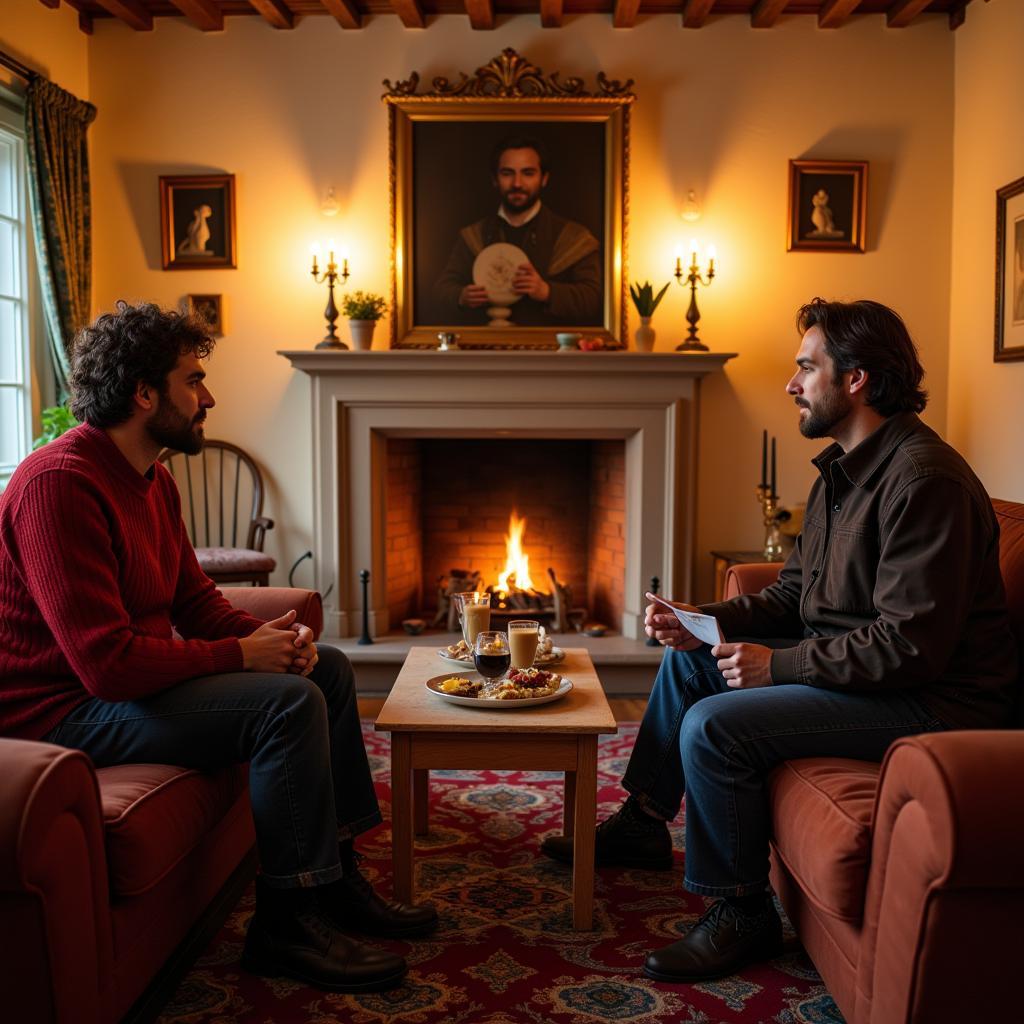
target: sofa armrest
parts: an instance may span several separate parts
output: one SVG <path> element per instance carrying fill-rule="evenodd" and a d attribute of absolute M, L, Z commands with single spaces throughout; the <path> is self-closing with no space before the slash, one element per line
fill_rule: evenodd
<path fill-rule="evenodd" d="M 317 591 L 295 588 L 273 587 L 228 587 L 220 591 L 234 607 L 264 621 L 279 617 L 294 607 L 297 613 L 297 620 L 311 628 L 316 639 L 323 629 L 323 609 L 321 596 Z"/>
<path fill-rule="evenodd" d="M 723 600 L 746 594 L 758 593 L 776 580 L 784 563 L 743 563 L 732 566 L 728 569 L 724 582 Z"/>
<path fill-rule="evenodd" d="M 996 1006 L 1016 982 L 1019 969 L 1019 916 L 1024 905 L 1024 880 L 1020 870 L 1024 828 L 1024 731 L 962 731 L 914 736 L 897 741 L 889 749 L 882 766 L 875 806 L 871 863 L 866 896 L 862 953 L 858 969 L 858 1002 L 870 1000 L 872 1020 L 925 1021 L 943 1019 L 987 1019 L 974 995 L 979 995 L 986 1008 Z M 961 992 L 964 977 L 972 978 L 967 996 Z"/>
<path fill-rule="evenodd" d="M 95 773 L 86 754 L 51 744 L 0 738 L 0 917 L 3 921 L 4 953 L 0 960 L 0 990 L 3 994 L 3 1016 L 13 1021 L 91 1022 L 100 1020 L 110 995 L 99 988 L 112 975 L 112 945 L 102 812 Z"/>

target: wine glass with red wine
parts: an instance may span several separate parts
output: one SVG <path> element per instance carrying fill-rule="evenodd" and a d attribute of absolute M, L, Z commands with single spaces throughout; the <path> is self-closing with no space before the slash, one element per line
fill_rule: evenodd
<path fill-rule="evenodd" d="M 480 631 L 476 637 L 474 645 L 474 662 L 477 672 L 487 680 L 492 681 L 499 678 L 510 669 L 510 651 L 507 634 L 501 631 Z"/>

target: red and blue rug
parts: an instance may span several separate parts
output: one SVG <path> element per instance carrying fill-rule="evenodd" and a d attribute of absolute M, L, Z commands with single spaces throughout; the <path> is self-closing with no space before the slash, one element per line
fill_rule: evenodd
<path fill-rule="evenodd" d="M 676 865 L 672 873 L 599 868 L 596 881 L 594 931 L 582 933 L 571 929 L 571 870 L 538 854 L 542 838 L 561 831 L 562 777 L 559 773 L 464 771 L 431 772 L 430 834 L 416 844 L 417 898 L 433 901 L 441 916 L 441 928 L 425 941 L 382 943 L 408 957 L 410 970 L 403 984 L 390 992 L 357 996 L 323 993 L 284 979 L 264 979 L 245 974 L 239 963 L 245 931 L 254 906 L 251 886 L 158 1018 L 162 1024 L 351 1024 L 683 1024 L 842 1024 L 842 1017 L 789 927 L 783 956 L 726 979 L 695 985 L 667 985 L 643 977 L 642 964 L 648 951 L 675 941 L 705 910 L 705 900 L 682 889 L 682 819 L 673 825 Z M 364 734 L 386 824 L 359 840 L 365 873 L 383 893 L 391 888 L 389 738 L 364 722 Z M 637 727 L 625 723 L 616 736 L 600 737 L 598 776 L 599 817 L 615 810 L 624 795 L 619 784 Z"/>

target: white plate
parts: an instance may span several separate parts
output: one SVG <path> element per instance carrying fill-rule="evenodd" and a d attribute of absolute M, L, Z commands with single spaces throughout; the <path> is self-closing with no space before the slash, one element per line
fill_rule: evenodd
<path fill-rule="evenodd" d="M 472 273 L 474 284 L 485 286 L 490 303 L 506 305 L 513 303 L 522 298 L 522 294 L 515 292 L 512 282 L 517 269 L 521 265 L 530 261 L 523 249 L 509 243 L 499 242 L 484 247 L 475 258 Z"/>
<path fill-rule="evenodd" d="M 551 655 L 546 657 L 542 656 L 534 661 L 533 667 L 542 668 L 559 664 L 565 659 L 565 651 L 558 647 L 553 647 Z M 443 662 L 458 669 L 474 671 L 474 664 L 472 659 L 462 660 L 452 657 L 446 653 L 445 649 L 437 649 L 437 654 Z"/>
<path fill-rule="evenodd" d="M 558 688 L 554 693 L 541 697 L 498 700 L 465 697 L 443 692 L 437 688 L 441 682 L 454 676 L 450 673 L 430 678 L 425 683 L 426 688 L 434 695 L 452 703 L 489 710 L 511 710 L 542 705 L 560 699 L 570 692 L 573 686 L 571 681 L 563 677 Z M 479 679 L 476 673 L 462 673 L 462 678 Z"/>

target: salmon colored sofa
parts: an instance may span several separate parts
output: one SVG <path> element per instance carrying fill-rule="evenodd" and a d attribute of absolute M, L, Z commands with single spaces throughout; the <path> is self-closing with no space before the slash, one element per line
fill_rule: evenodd
<path fill-rule="evenodd" d="M 772 882 L 797 933 L 848 1024 L 930 1024 L 1024 1020 L 1024 1001 L 1018 976 L 1024 920 L 1024 730 L 954 731 L 895 741 L 881 765 L 841 758 L 812 758 L 789 761 L 775 770 L 770 781 L 773 827 Z M 1024 653 L 1024 504 L 994 500 L 1001 531 L 1000 557 L 1017 648 Z M 779 564 L 733 566 L 726 578 L 726 597 L 759 591 L 776 577 Z"/>
<path fill-rule="evenodd" d="M 95 769 L 86 754 L 52 744 L 0 738 L 0 1019 L 16 1024 L 110 1024 L 131 1013 L 145 1016 L 146 991 L 157 976 L 175 972 L 175 955 L 190 936 L 213 930 L 219 896 L 235 881 L 233 897 L 221 908 L 225 915 L 254 868 L 254 841 L 245 765 L 210 775 L 166 765 L 142 764 Z M 262 619 L 275 618 L 293 607 L 318 636 L 324 619 L 318 593 L 282 588 L 233 588 L 223 591 L 232 604 Z"/>

